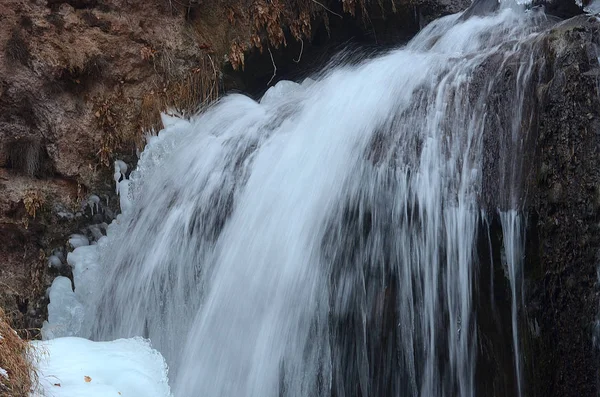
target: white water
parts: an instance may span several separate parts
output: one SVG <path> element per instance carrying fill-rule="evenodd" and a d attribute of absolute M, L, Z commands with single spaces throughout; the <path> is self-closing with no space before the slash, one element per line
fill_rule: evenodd
<path fill-rule="evenodd" d="M 473 304 L 477 268 L 476 241 L 481 214 L 483 142 L 485 129 L 489 102 L 498 81 L 504 63 L 519 61 L 515 101 L 506 105 L 513 119 L 507 147 L 518 150 L 525 98 L 520 88 L 531 78 L 533 57 L 527 46 L 544 16 L 506 7 L 493 15 L 462 20 L 458 14 L 433 22 L 404 48 L 354 66 L 338 66 L 302 84 L 281 81 L 259 102 L 234 94 L 189 122 L 168 122 L 164 131 L 150 142 L 130 180 L 120 182 L 124 213 L 109 227 L 108 236 L 92 248 L 97 262 L 77 271 L 76 289 L 87 311 L 79 335 L 104 340 L 140 335 L 148 337 L 169 363 L 175 396 L 425 396 L 474 396 L 477 347 L 476 319 Z M 513 346 L 518 396 L 523 392 L 517 318 L 522 249 L 517 190 L 509 192 L 501 215 L 512 295 Z M 501 178 L 519 178 L 511 164 Z"/>
<path fill-rule="evenodd" d="M 522 377 L 522 360 L 520 356 L 520 348 L 518 328 L 518 311 L 521 304 L 522 304 L 523 292 L 522 293 L 524 242 L 525 242 L 521 217 L 516 210 L 510 210 L 505 212 L 501 212 L 500 216 L 503 232 L 504 250 L 506 258 L 506 265 L 510 282 L 511 292 L 511 315 L 513 343 L 513 350 L 517 380 L 518 396 L 522 395 L 523 382 Z"/>

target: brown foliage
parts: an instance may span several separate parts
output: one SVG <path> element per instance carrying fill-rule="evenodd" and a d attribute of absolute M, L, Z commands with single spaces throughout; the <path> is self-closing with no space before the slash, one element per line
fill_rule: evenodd
<path fill-rule="evenodd" d="M 219 77 L 217 67 L 210 55 L 206 54 L 198 63 L 197 67 L 187 71 L 184 75 L 173 75 L 169 73 L 165 73 L 165 85 L 159 90 L 154 90 L 145 95 L 142 100 L 139 121 L 141 131 L 152 130 L 159 130 L 162 126 L 159 112 L 173 111 L 183 116 L 188 117 L 219 98 Z M 151 59 L 157 58 L 152 54 Z"/>
<path fill-rule="evenodd" d="M 244 52 L 256 47 L 261 52 L 267 47 L 275 48 L 286 47 L 289 36 L 298 41 L 311 37 L 312 20 L 320 17 L 326 19 L 326 10 L 320 3 L 309 0 L 300 0 L 291 2 L 279 0 L 251 0 L 247 9 L 237 9 L 232 6 L 228 7 L 226 16 L 230 25 L 235 26 L 234 35 L 230 42 L 228 58 L 234 70 L 244 69 Z"/>

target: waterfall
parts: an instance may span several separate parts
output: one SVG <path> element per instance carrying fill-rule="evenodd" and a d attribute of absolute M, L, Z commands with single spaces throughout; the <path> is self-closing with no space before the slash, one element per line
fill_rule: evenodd
<path fill-rule="evenodd" d="M 512 293 L 512 332 L 516 385 L 512 396 L 524 393 L 517 320 L 522 284 L 523 231 L 520 152 L 524 151 L 529 122 L 527 86 L 536 76 L 533 40 L 546 22 L 543 12 L 507 5 L 485 16 L 457 14 L 432 22 L 404 47 L 370 59 L 332 66 L 302 83 L 283 81 L 270 89 L 259 102 L 241 95 L 230 95 L 190 120 L 166 120 L 165 129 L 151 139 L 123 192 L 132 200 L 97 246 L 96 265 L 75 287 L 87 292 L 79 297 L 86 309 L 80 335 L 102 340 L 139 335 L 148 337 L 168 362 L 175 396 L 475 396 L 478 335 L 476 306 L 478 274 L 477 237 L 489 211 L 500 211 L 507 271 Z M 509 87 L 517 94 L 500 104 L 498 92 Z M 489 155 L 486 142 L 493 142 L 497 151 Z M 504 73 L 508 69 L 517 71 L 514 80 Z"/>

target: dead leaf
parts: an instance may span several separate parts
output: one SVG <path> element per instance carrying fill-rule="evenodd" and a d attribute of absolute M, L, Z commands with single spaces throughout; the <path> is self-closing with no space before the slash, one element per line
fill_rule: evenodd
<path fill-rule="evenodd" d="M 88 376 L 84 376 L 84 381 L 88 383 L 91 382 L 92 378 Z"/>

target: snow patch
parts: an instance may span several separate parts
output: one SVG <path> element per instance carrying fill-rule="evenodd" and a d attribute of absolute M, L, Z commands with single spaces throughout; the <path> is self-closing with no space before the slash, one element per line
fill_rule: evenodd
<path fill-rule="evenodd" d="M 4 368 L 0 367 L 0 376 L 4 377 L 5 379 L 9 379 L 8 374 L 6 370 Z"/>
<path fill-rule="evenodd" d="M 91 397 L 120 396 L 168 397 L 172 396 L 168 382 L 168 369 L 162 355 L 151 347 L 150 342 L 142 338 L 121 339 L 109 342 L 93 342 L 83 338 L 67 337 L 44 341 L 36 341 L 32 342 L 39 379 L 39 388 L 32 393 L 32 397 L 50 396 L 59 397 Z"/>

